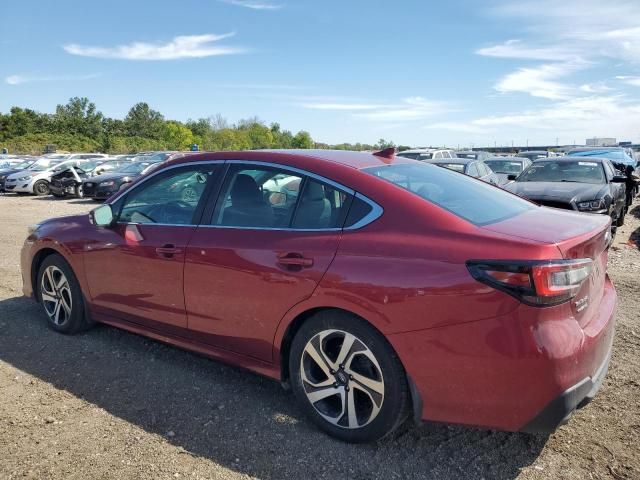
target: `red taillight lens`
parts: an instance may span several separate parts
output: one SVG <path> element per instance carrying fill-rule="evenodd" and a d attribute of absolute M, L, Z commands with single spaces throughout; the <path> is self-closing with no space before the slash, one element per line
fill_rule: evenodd
<path fill-rule="evenodd" d="M 576 295 L 585 280 L 590 276 L 592 268 L 592 260 L 588 259 L 578 260 L 542 261 L 467 261 L 467 266 L 472 276 L 477 280 L 509 294 L 530 305 L 541 306 L 548 306 L 555 305 L 568 301 Z"/>

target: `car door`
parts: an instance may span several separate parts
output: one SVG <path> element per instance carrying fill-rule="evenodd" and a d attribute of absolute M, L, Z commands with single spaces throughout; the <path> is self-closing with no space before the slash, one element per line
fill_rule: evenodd
<path fill-rule="evenodd" d="M 341 229 L 352 192 L 298 171 L 256 162 L 230 162 L 223 185 L 209 219 L 197 228 L 187 250 L 185 269 L 185 296 L 189 328 L 200 341 L 232 351 L 268 361 L 272 361 L 272 343 L 278 323 L 293 306 L 310 297 L 334 258 L 341 235 Z"/>
<path fill-rule="evenodd" d="M 607 182 L 609 185 L 613 205 L 613 211 L 618 212 L 623 212 L 627 202 L 626 197 L 626 187 L 625 183 L 612 182 L 613 177 L 617 174 L 617 171 L 612 163 L 607 160 L 603 160 L 603 165 Z"/>
<path fill-rule="evenodd" d="M 219 176 L 215 175 L 220 166 L 213 164 L 199 164 L 174 167 L 156 173 L 118 198 L 111 206 L 118 221 L 110 228 L 96 228 L 86 243 L 84 255 L 85 274 L 89 287 L 92 306 L 96 313 L 108 315 L 156 328 L 171 326 L 186 328 L 187 324 L 183 290 L 183 274 L 186 249 L 201 214 L 205 190 L 212 188 Z M 180 189 L 185 187 L 185 181 L 198 182 L 197 194 L 187 202 L 183 200 Z"/>

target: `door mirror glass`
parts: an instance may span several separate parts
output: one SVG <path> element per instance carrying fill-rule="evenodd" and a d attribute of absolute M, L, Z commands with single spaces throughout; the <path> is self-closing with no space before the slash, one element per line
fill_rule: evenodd
<path fill-rule="evenodd" d="M 514 181 L 517 177 L 517 175 L 515 174 L 509 174 L 508 173 L 507 178 L 510 181 Z"/>
<path fill-rule="evenodd" d="M 611 182 L 616 183 L 626 183 L 627 179 L 627 177 L 623 175 L 614 175 L 611 181 Z"/>
<path fill-rule="evenodd" d="M 103 205 L 93 210 L 90 214 L 91 220 L 94 225 L 102 227 L 108 227 L 113 223 L 114 219 L 113 213 L 112 209 L 110 205 Z"/>

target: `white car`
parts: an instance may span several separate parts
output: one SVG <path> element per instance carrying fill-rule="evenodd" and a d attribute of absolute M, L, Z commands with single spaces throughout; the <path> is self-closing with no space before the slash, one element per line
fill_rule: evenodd
<path fill-rule="evenodd" d="M 5 191 L 23 194 L 34 194 L 38 196 L 50 195 L 50 183 L 52 175 L 70 166 L 80 166 L 84 163 L 96 160 L 94 159 L 105 157 L 101 154 L 73 154 L 75 158 L 62 161 L 57 158 L 45 157 L 38 160 L 27 169 L 8 176 L 5 181 Z M 99 155 L 99 157 L 93 157 L 81 159 L 75 155 Z"/>
<path fill-rule="evenodd" d="M 455 151 L 451 149 L 444 149 L 427 148 L 423 149 L 414 149 L 402 151 L 397 153 L 396 156 L 420 160 L 445 159 L 453 158 L 457 158 Z"/>

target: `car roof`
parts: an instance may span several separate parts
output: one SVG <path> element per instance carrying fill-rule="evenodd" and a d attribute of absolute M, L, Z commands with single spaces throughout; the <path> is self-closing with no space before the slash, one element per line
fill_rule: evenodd
<path fill-rule="evenodd" d="M 305 149 L 281 149 L 279 150 L 261 150 L 185 153 L 176 155 L 165 161 L 167 164 L 184 163 L 214 159 L 227 160 L 233 160 L 262 161 L 276 163 L 283 161 L 294 161 L 298 159 L 311 159 L 339 164 L 356 169 L 396 164 L 411 163 L 416 161 L 398 156 L 390 158 L 375 155 L 370 152 L 360 152 L 341 150 Z"/>
<path fill-rule="evenodd" d="M 419 148 L 417 149 L 412 149 L 404 150 L 401 152 L 397 152 L 400 153 L 431 153 L 439 151 L 453 151 L 453 149 L 445 148 Z"/>
<path fill-rule="evenodd" d="M 518 152 L 518 155 L 533 154 L 548 154 L 549 152 L 545 150 L 526 150 L 524 151 Z"/>
<path fill-rule="evenodd" d="M 483 161 L 490 161 L 495 160 L 504 161 L 515 161 L 522 162 L 527 160 L 527 158 L 525 157 L 505 156 L 492 156 L 488 158 Z"/>

